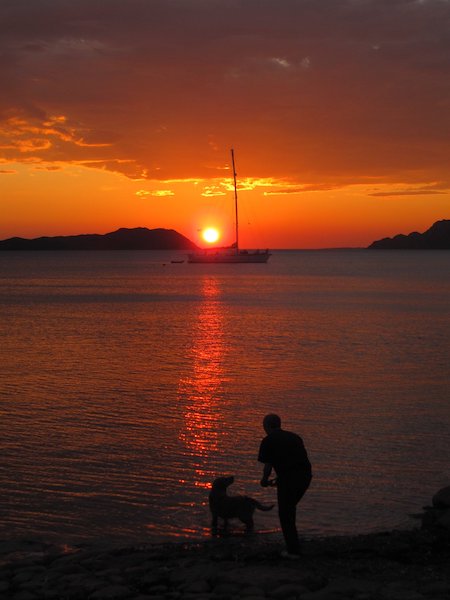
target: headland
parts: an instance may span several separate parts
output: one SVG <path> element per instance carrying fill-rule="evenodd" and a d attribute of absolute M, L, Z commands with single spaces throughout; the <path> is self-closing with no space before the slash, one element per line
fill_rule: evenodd
<path fill-rule="evenodd" d="M 121 228 L 116 231 L 105 234 L 86 234 L 70 236 L 42 237 L 31 239 L 16 237 L 0 241 L 0 250 L 19 251 L 60 251 L 131 250 L 194 250 L 199 248 L 193 242 L 175 230 L 162 228 L 150 229 L 140 227 L 131 229 Z"/>
<path fill-rule="evenodd" d="M 368 249 L 375 249 L 404 250 L 408 249 L 419 250 L 446 250 L 450 249 L 450 220 L 441 220 L 434 223 L 429 229 L 422 233 L 417 232 L 413 232 L 407 235 L 399 234 L 391 238 L 385 238 L 373 242 Z"/>

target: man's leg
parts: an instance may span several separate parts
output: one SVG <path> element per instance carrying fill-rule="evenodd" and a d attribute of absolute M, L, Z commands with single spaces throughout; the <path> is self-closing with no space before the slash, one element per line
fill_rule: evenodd
<path fill-rule="evenodd" d="M 279 519 L 286 545 L 287 551 L 292 554 L 300 554 L 300 547 L 296 525 L 296 502 L 287 485 L 278 485 L 278 505 Z"/>
<path fill-rule="evenodd" d="M 311 482 L 311 478 L 307 477 L 302 481 L 297 479 L 284 481 L 278 484 L 278 506 L 280 523 L 286 544 L 287 549 L 289 553 L 296 554 L 300 554 L 300 544 L 296 524 L 296 508 L 297 504 L 305 494 Z"/>

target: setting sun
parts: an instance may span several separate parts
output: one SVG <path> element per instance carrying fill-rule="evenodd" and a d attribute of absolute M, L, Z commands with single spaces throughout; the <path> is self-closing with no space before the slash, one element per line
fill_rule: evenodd
<path fill-rule="evenodd" d="M 210 227 L 202 231 L 202 236 L 205 241 L 209 243 L 213 243 L 217 241 L 218 240 L 220 236 L 219 231 L 215 228 Z"/>

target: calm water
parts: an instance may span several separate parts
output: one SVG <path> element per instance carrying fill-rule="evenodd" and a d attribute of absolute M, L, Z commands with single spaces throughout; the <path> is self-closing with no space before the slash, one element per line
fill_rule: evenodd
<path fill-rule="evenodd" d="M 266 502 L 274 499 L 275 491 L 259 488 L 261 468 L 256 459 L 264 413 L 275 411 L 283 417 L 285 427 L 303 435 L 316 475 L 299 512 L 299 525 L 306 534 L 353 533 L 414 525 L 407 513 L 418 512 L 440 486 L 450 484 L 450 343 L 450 252 L 313 251 L 275 253 L 267 265 L 194 265 L 169 263 L 174 255 L 153 252 L 69 253 L 0 253 L 0 490 L 0 536 L 72 541 L 99 539 L 157 541 L 209 535 L 208 484 L 220 474 L 235 474 L 234 493 L 246 493 Z M 256 514 L 257 527 L 261 532 L 277 530 L 276 511 Z"/>

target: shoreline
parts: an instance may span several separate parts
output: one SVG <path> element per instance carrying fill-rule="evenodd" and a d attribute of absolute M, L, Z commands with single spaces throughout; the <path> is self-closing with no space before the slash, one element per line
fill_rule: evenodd
<path fill-rule="evenodd" d="M 361 600 L 397 600 L 448 599 L 450 595 L 450 548 L 448 536 L 441 536 L 424 528 L 367 534 L 310 538 L 304 541 L 302 558 L 295 560 L 284 559 L 279 555 L 284 546 L 280 537 L 258 535 L 218 537 L 203 541 L 146 543 L 123 546 L 101 542 L 66 548 L 31 540 L 0 541 L 0 598 L 16 600 L 85 600 L 177 600 L 181 598 L 204 600 L 224 600 L 243 597 L 253 600 L 268 598 L 292 600 L 332 600 L 342 598 L 355 598 Z"/>

